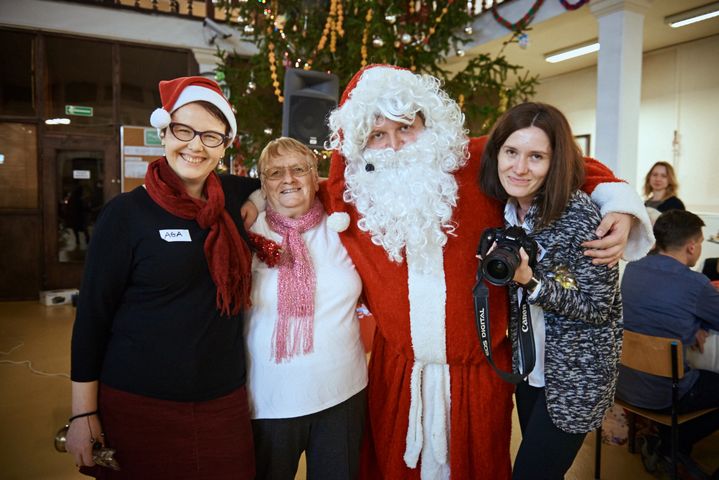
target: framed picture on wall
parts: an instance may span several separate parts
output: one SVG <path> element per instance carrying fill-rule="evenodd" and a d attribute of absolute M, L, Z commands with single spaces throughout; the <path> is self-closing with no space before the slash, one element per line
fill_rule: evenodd
<path fill-rule="evenodd" d="M 575 140 L 580 148 L 584 156 L 590 156 L 591 151 L 590 150 L 591 145 L 590 142 L 591 137 L 590 134 L 586 134 L 582 135 L 574 135 Z"/>

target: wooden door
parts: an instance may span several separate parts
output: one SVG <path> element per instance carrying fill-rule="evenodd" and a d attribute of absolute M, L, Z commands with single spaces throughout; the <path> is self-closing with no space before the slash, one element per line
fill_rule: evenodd
<path fill-rule="evenodd" d="M 43 232 L 44 254 L 43 289 L 79 288 L 88 244 L 91 238 L 95 221 L 104 203 L 120 192 L 118 149 L 118 137 L 69 135 L 59 136 L 47 135 L 43 142 Z"/>

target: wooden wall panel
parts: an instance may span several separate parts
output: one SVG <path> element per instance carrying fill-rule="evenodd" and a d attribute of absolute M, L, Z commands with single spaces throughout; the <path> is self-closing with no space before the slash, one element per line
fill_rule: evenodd
<path fill-rule="evenodd" d="M 31 124 L 15 123 L 0 123 L 0 142 L 2 159 L 0 159 L 0 208 L 15 209 L 33 209 L 38 208 L 37 143 L 36 126 Z"/>
<path fill-rule="evenodd" d="M 37 299 L 42 283 L 41 264 L 42 255 L 41 242 L 41 236 L 42 220 L 40 214 L 0 214 L 0 300 Z"/>

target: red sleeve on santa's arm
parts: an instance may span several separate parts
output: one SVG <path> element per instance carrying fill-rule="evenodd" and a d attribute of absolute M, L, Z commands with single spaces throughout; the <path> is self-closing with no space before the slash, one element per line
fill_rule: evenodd
<path fill-rule="evenodd" d="M 318 196 L 324 207 L 328 215 L 330 215 L 335 212 L 346 212 L 346 204 L 343 200 L 343 194 L 345 187 L 344 173 L 345 165 L 344 158 L 336 151 L 332 153 L 328 177 L 326 181 L 322 181 L 319 185 Z"/>
<path fill-rule="evenodd" d="M 331 213 L 328 190 L 327 187 L 328 181 L 325 179 L 319 181 L 319 187 L 317 193 L 317 197 L 323 205 L 326 212 L 329 214 Z"/>

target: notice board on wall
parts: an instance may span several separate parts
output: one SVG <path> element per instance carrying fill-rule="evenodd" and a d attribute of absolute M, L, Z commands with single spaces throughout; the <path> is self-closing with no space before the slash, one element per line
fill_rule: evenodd
<path fill-rule="evenodd" d="M 132 126 L 122 126 L 120 134 L 121 152 L 121 191 L 126 192 L 130 191 L 144 183 L 145 174 L 149 163 L 164 155 L 164 150 L 157 129 L 152 127 Z"/>

